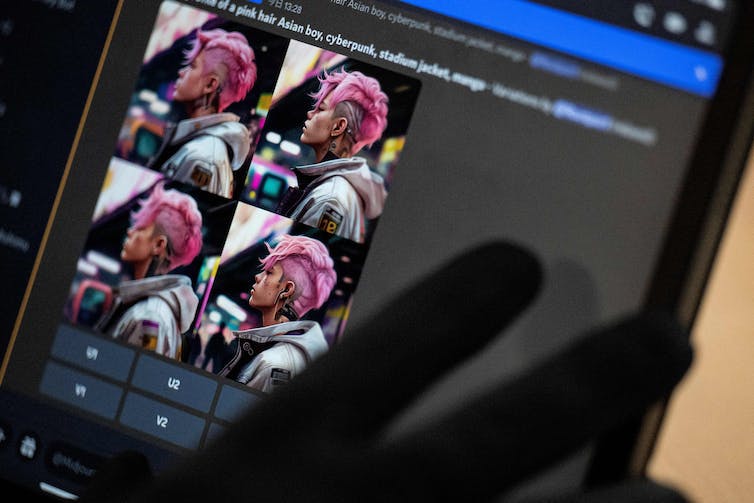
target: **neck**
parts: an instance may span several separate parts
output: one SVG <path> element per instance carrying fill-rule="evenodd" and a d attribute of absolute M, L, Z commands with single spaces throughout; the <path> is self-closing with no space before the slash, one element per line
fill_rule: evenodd
<path fill-rule="evenodd" d="M 315 153 L 315 159 L 317 163 L 322 162 L 322 161 L 327 153 L 328 153 L 329 145 L 321 145 L 323 146 L 318 146 L 314 147 Z"/>
<path fill-rule="evenodd" d="M 205 108 L 200 108 L 194 110 L 194 111 L 189 114 L 190 118 L 197 118 L 210 115 L 217 113 L 217 112 L 213 107 Z"/>
<path fill-rule="evenodd" d="M 211 105 L 206 107 L 204 105 L 204 98 L 201 98 L 195 102 L 186 104 L 187 115 L 191 118 L 196 118 L 213 114 L 218 113 L 216 107 Z"/>
<path fill-rule="evenodd" d="M 168 262 L 165 256 L 158 256 L 156 255 L 148 259 L 140 262 L 133 263 L 134 279 L 144 279 L 145 277 L 166 274 L 169 270 Z"/>
<path fill-rule="evenodd" d="M 335 156 L 339 158 L 343 158 L 350 157 L 351 154 L 350 149 L 350 143 L 345 140 L 345 135 L 340 135 L 340 136 L 332 138 L 330 143 L 319 145 L 314 147 L 316 161 L 317 163 L 322 162 L 326 155 L 330 152 Z"/>
<path fill-rule="evenodd" d="M 270 326 L 282 323 L 289 321 L 285 316 L 281 316 L 276 319 L 275 316 L 278 310 L 277 306 L 272 306 L 274 307 L 262 309 L 262 326 Z"/>
<path fill-rule="evenodd" d="M 138 280 L 143 279 L 146 275 L 151 259 L 150 260 L 133 264 L 134 275 L 134 279 Z"/>

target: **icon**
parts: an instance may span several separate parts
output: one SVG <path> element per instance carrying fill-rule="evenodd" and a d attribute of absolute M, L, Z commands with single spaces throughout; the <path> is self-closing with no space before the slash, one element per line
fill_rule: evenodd
<path fill-rule="evenodd" d="M 0 448 L 4 447 L 7 443 L 10 436 L 10 428 L 3 424 L 0 424 Z"/>
<path fill-rule="evenodd" d="M 86 351 L 86 358 L 89 360 L 96 360 L 98 356 L 98 349 L 94 347 L 90 346 L 87 346 Z"/>
<path fill-rule="evenodd" d="M 74 389 L 76 397 L 85 398 L 87 390 L 87 388 L 84 384 L 75 383 Z"/>
<path fill-rule="evenodd" d="M 694 73 L 697 80 L 701 82 L 706 81 L 709 75 L 707 70 L 705 67 L 701 66 L 696 66 L 694 69 Z"/>
<path fill-rule="evenodd" d="M 18 451 L 20 456 L 26 459 L 30 460 L 35 458 L 37 450 L 38 444 L 38 439 L 34 434 L 28 433 L 22 437 L 20 442 Z"/>
<path fill-rule="evenodd" d="M 12 20 L 10 19 L 5 19 L 1 21 L 0 22 L 0 34 L 4 36 L 10 36 L 12 33 L 14 28 L 14 24 Z"/>
<path fill-rule="evenodd" d="M 15 208 L 19 207 L 20 203 L 21 203 L 22 195 L 20 191 L 14 190 L 10 192 L 9 201 L 9 206 Z"/>
<path fill-rule="evenodd" d="M 677 12 L 671 11 L 667 13 L 666 12 L 663 23 L 666 30 L 674 34 L 680 34 L 686 31 L 687 27 L 687 22 L 684 16 Z"/>
<path fill-rule="evenodd" d="M 720 11 L 724 10 L 726 6 L 726 1 L 724 0 L 707 0 L 706 2 L 708 7 Z"/>
<path fill-rule="evenodd" d="M 712 45 L 716 43 L 716 31 L 715 27 L 711 22 L 702 20 L 698 25 L 694 32 L 695 39 L 699 42 L 706 45 Z"/>
<path fill-rule="evenodd" d="M 635 21 L 640 25 L 645 28 L 650 28 L 654 22 L 656 15 L 655 9 L 652 5 L 645 3 L 638 3 L 634 5 L 633 13 Z"/>

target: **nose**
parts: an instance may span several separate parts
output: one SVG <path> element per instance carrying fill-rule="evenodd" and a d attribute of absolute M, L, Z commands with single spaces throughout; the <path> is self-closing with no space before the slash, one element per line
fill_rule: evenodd
<path fill-rule="evenodd" d="M 186 72 L 187 72 L 188 68 L 188 67 L 185 66 L 180 69 L 178 73 L 179 77 L 183 77 Z"/>
<path fill-rule="evenodd" d="M 255 283 L 259 283 L 260 281 L 260 279 L 261 273 L 257 273 L 259 274 L 254 275 Z"/>
<path fill-rule="evenodd" d="M 307 119 L 311 119 L 313 116 L 315 112 L 315 110 L 313 109 L 307 112 Z"/>

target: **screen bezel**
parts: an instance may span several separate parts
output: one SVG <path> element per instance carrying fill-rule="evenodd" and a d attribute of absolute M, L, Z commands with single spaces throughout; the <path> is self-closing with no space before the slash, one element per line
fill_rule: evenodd
<path fill-rule="evenodd" d="M 708 106 L 708 111 L 698 135 L 679 199 L 676 206 L 642 304 L 649 309 L 664 309 L 675 314 L 684 329 L 691 332 L 746 162 L 754 133 L 754 36 L 754 4 L 739 1 L 735 6 L 734 20 L 724 55 L 724 67 L 718 89 Z M 596 486 L 630 477 L 640 477 L 644 475 L 658 436 L 670 397 L 649 409 L 641 418 L 630 418 L 626 424 L 602 436 L 596 444 L 585 479 L 586 486 Z"/>

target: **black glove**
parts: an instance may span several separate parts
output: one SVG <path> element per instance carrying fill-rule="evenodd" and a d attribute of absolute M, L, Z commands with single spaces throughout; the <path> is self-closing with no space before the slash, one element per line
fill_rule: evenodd
<path fill-rule="evenodd" d="M 667 396 L 688 369 L 692 353 L 686 337 L 669 317 L 656 314 L 640 314 L 576 339 L 576 343 L 531 369 L 454 408 L 451 412 L 406 433 L 386 435 L 392 422 L 436 380 L 482 348 L 525 309 L 535 297 L 541 280 L 540 266 L 530 254 L 516 246 L 497 243 L 468 252 L 393 299 L 364 324 L 349 331 L 344 340 L 292 382 L 258 404 L 213 444 L 184 460 L 172 470 L 152 480 L 147 470 L 106 467 L 99 473 L 84 501 L 181 501 L 242 502 L 491 501 L 548 468 L 611 429 L 641 415 L 650 405 Z M 685 501 L 678 493 L 648 481 L 629 481 L 619 486 L 590 489 L 582 494 L 558 495 L 556 501 Z"/>

